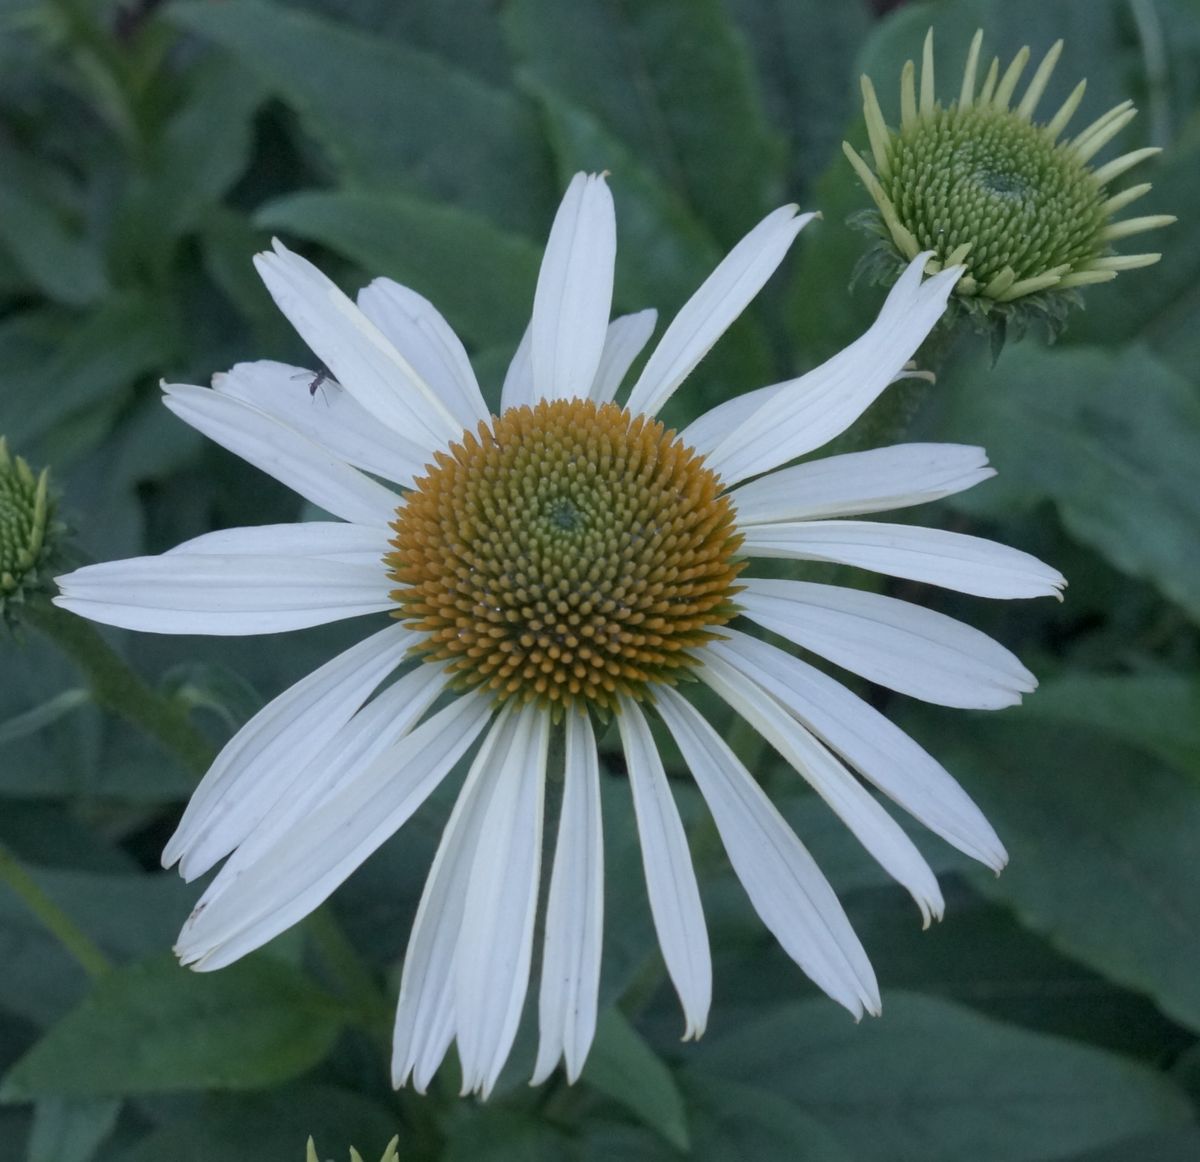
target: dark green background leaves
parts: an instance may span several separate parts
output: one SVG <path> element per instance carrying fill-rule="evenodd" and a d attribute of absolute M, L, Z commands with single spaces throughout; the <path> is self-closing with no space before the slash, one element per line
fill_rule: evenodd
<path fill-rule="evenodd" d="M 868 68 L 892 117 L 900 68 L 935 24 L 943 96 L 977 24 L 1000 56 L 1068 41 L 1046 106 L 1088 77 L 1079 126 L 1128 96 L 1142 109 L 1118 146 L 1165 145 L 1144 212 L 1181 215 L 1158 239 L 1164 262 L 1091 291 L 1060 344 L 1010 343 L 994 368 L 982 341 L 960 340 L 913 435 L 987 445 L 999 478 L 916 518 L 1035 551 L 1068 574 L 1067 601 L 999 605 L 904 587 L 891 591 L 975 623 L 1017 650 L 1044 682 L 1020 709 L 986 717 L 937 711 L 866 691 L 964 780 L 1006 840 L 1012 863 L 996 880 L 913 828 L 947 891 L 946 921 L 923 933 L 911 903 L 748 731 L 729 734 L 837 886 L 882 981 L 885 1015 L 857 1026 L 813 989 L 757 925 L 686 779 L 677 783 L 700 866 L 716 967 L 715 1006 L 707 1039 L 688 1046 L 653 942 L 624 780 L 615 761 L 606 780 L 607 922 L 600 1036 L 580 1083 L 526 1087 L 535 1036 L 531 1004 L 512 1067 L 486 1107 L 459 1101 L 451 1064 L 426 1098 L 391 1093 L 385 1061 L 399 960 L 453 785 L 335 895 L 334 913 L 370 977 L 354 983 L 326 916 L 234 967 L 202 977 L 177 967 L 168 950 L 199 891 L 158 869 L 158 856 L 193 783 L 181 764 L 94 705 L 73 667 L 33 632 L 0 640 L 0 840 L 115 966 L 92 980 L 4 887 L 0 894 L 0 1162 L 300 1162 L 310 1132 L 324 1156 L 343 1158 L 352 1141 L 371 1162 L 398 1131 L 403 1159 L 758 1162 L 1119 1162 L 1200 1157 L 1195 1111 L 1200 1092 L 1200 873 L 1200 294 L 1200 5 L 1194 0 L 972 0 L 891 5 L 860 0 L 325 0 L 119 5 L 113 0 L 24 0 L 5 6 L 0 75 L 0 435 L 37 466 L 52 464 L 81 559 L 156 552 L 213 527 L 295 519 L 297 500 L 173 420 L 158 403 L 157 379 L 199 382 L 241 358 L 309 358 L 256 280 L 249 258 L 277 233 L 350 289 L 386 274 L 431 297 L 461 334 L 493 399 L 528 317 L 542 244 L 563 185 L 576 169 L 609 170 L 619 218 L 618 310 L 659 309 L 659 332 L 733 241 L 781 201 L 821 211 L 775 279 L 670 404 L 673 424 L 739 392 L 809 368 L 856 337 L 879 309 L 879 288 L 847 286 L 864 241 L 843 223 L 866 199 L 839 152 L 842 138 L 864 147 L 857 74 Z M 186 695 L 213 743 L 357 633 L 339 625 L 259 642 L 110 636 L 148 680 Z"/>

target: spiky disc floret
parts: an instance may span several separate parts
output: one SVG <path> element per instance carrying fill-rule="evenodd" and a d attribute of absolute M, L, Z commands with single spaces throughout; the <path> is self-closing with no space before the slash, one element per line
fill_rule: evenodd
<path fill-rule="evenodd" d="M 46 587 L 52 571 L 49 560 L 59 526 L 53 522 L 47 469 L 36 476 L 22 458 L 10 455 L 4 438 L 0 436 L 0 620 L 9 620 L 31 592 Z"/>
<path fill-rule="evenodd" d="M 494 692 L 497 700 L 540 701 L 555 710 L 567 704 L 611 712 L 621 694 L 646 699 L 655 683 L 673 684 L 695 664 L 691 653 L 734 615 L 735 580 L 741 569 L 732 507 L 703 459 L 657 422 L 613 405 L 572 398 L 510 409 L 442 452 L 398 508 L 388 558 L 399 616 L 428 635 L 422 648 L 427 660 L 447 661 L 461 682 Z"/>
<path fill-rule="evenodd" d="M 1091 160 L 1136 114 L 1131 101 L 1122 102 L 1071 139 L 1060 139 L 1085 92 L 1082 81 L 1049 122 L 1037 123 L 1032 118 L 1063 47 L 1060 40 L 1048 51 L 1018 103 L 1013 105 L 1016 88 L 1031 54 L 1024 47 L 1003 73 L 994 58 L 981 86 L 976 83 L 983 32 L 977 32 L 972 42 L 958 99 L 945 107 L 935 99 L 932 29 L 925 42 L 919 89 L 914 64 L 908 61 L 901 77 L 901 124 L 898 133 L 887 128 L 871 80 L 861 78 L 873 168 L 845 142 L 843 149 L 874 199 L 878 213 L 871 225 L 885 240 L 897 266 L 930 249 L 934 252 L 928 271 L 959 264 L 967 267 L 956 293 L 984 311 L 1016 303 L 1053 315 L 1049 296 L 1116 277 L 1118 271 L 1155 263 L 1160 254 L 1112 255 L 1111 241 L 1175 221 L 1171 215 L 1157 215 L 1112 222 L 1110 217 L 1150 189 L 1147 183 L 1110 196 L 1108 184 L 1157 150 L 1139 149 L 1092 169 Z"/>

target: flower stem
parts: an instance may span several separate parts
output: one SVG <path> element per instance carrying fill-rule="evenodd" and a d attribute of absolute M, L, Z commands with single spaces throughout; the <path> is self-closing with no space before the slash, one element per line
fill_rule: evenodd
<path fill-rule="evenodd" d="M 110 961 L 99 948 L 45 892 L 25 870 L 14 856 L 4 845 L 0 843 L 0 882 L 5 883 L 43 925 L 76 960 L 89 976 L 95 978 L 111 969 Z"/>
<path fill-rule="evenodd" d="M 108 645 L 90 623 L 45 601 L 30 601 L 23 611 L 23 619 L 37 628 L 73 659 L 87 680 L 93 697 L 97 704 L 123 718 L 155 739 L 174 754 L 195 775 L 202 776 L 213 759 L 214 747 L 191 722 L 186 710 L 181 704 L 153 689 Z"/>
<path fill-rule="evenodd" d="M 903 440 L 916 417 L 936 386 L 927 379 L 914 377 L 900 380 L 889 387 L 847 434 L 837 441 L 833 451 L 850 452 L 888 446 Z M 918 350 L 914 360 L 918 370 L 939 375 L 960 333 L 960 329 L 953 320 L 944 320 L 938 324 Z"/>

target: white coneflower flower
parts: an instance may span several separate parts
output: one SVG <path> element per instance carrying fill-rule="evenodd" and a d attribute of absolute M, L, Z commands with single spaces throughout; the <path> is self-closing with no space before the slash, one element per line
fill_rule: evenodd
<path fill-rule="evenodd" d="M 564 1058 L 569 1079 L 577 1078 L 595 1031 L 603 906 L 596 720 L 616 717 L 625 754 L 653 918 L 691 1037 L 706 1027 L 711 981 L 708 941 L 687 843 L 648 721 L 656 715 L 675 738 L 712 812 L 734 868 L 764 921 L 810 977 L 855 1015 L 880 1008 L 874 973 L 833 892 L 800 842 L 726 743 L 675 686 L 684 675 L 706 682 L 767 737 L 915 898 L 927 921 L 944 906 L 931 869 L 851 768 L 962 850 L 998 870 L 1006 855 L 991 827 L 946 771 L 878 713 L 811 665 L 728 625 L 739 615 L 872 680 L 942 705 L 987 708 L 1014 704 L 1036 681 L 1012 654 L 972 628 L 890 597 L 805 582 L 745 578 L 741 569 L 755 555 L 840 562 L 992 597 L 1055 594 L 1063 578 L 1027 555 L 971 536 L 847 518 L 945 496 L 991 476 L 981 449 L 948 445 L 897 446 L 774 470 L 837 436 L 898 374 L 942 313 L 958 270 L 922 281 L 923 255 L 897 281 L 872 329 L 815 372 L 723 403 L 677 436 L 653 417 L 771 275 L 808 219 L 787 206 L 769 215 L 734 248 L 669 326 L 622 407 L 613 398 L 656 321 L 653 311 L 609 321 L 615 252 L 614 206 L 602 177 L 576 176 L 551 229 L 528 330 L 505 379 L 499 416 L 489 415 L 461 343 L 428 301 L 389 280 L 375 280 L 353 303 L 312 265 L 279 245 L 257 265 L 276 301 L 336 381 L 327 407 L 314 407 L 295 368 L 275 363 L 241 364 L 206 387 L 167 385 L 166 404 L 182 418 L 340 519 L 233 530 L 203 535 L 161 556 L 91 566 L 61 578 L 60 605 L 109 624 L 156 632 L 256 634 L 385 612 L 396 619 L 271 702 L 228 742 L 194 796 L 163 856 L 190 880 L 229 856 L 185 926 L 176 951 L 196 969 L 217 969 L 255 949 L 309 913 L 417 810 L 449 770 L 480 741 L 429 874 L 405 957 L 394 1041 L 394 1082 L 424 1088 L 456 1039 L 466 1091 L 489 1093 L 511 1048 L 528 988 L 541 869 L 544 788 L 551 731 L 565 734 L 564 790 L 546 911 L 536 1081 Z"/>
<path fill-rule="evenodd" d="M 1063 48 L 1060 40 L 1047 53 L 1018 101 L 1015 92 L 1031 55 L 1025 46 L 1002 73 L 996 58 L 978 83 L 982 30 L 972 40 L 957 99 L 945 106 L 935 96 L 932 29 L 926 37 L 919 80 L 912 61 L 906 62 L 901 79 L 901 124 L 895 132 L 887 127 L 870 78 L 861 78 L 871 165 L 845 142 L 842 148 L 878 207 L 872 228 L 886 239 L 896 262 L 904 265 L 922 251 L 932 251 L 927 274 L 955 264 L 965 267 L 956 294 L 976 310 L 1011 313 L 1014 302 L 1047 315 L 1051 321 L 1062 315 L 1062 291 L 1115 278 L 1118 272 L 1157 263 L 1160 253 L 1114 255 L 1111 243 L 1175 222 L 1174 216 L 1160 214 L 1113 220 L 1114 216 L 1152 188 L 1147 182 L 1113 193 L 1110 184 L 1159 149 L 1140 148 L 1093 167 L 1093 159 L 1136 115 L 1132 101 L 1121 102 L 1069 139 L 1062 136 L 1085 94 L 1082 80 L 1055 114 L 1043 123 L 1035 120 L 1036 109 Z"/>

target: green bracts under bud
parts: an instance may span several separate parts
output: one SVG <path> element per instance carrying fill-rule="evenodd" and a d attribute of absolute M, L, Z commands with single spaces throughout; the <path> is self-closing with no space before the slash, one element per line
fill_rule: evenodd
<path fill-rule="evenodd" d="M 390 1141 L 380 1162 L 398 1162 L 398 1135 Z M 310 1136 L 307 1143 L 306 1156 L 306 1162 L 319 1162 L 313 1140 Z M 363 1162 L 361 1154 L 353 1146 L 350 1150 L 350 1162 Z"/>
<path fill-rule="evenodd" d="M 1174 222 L 1168 214 L 1111 221 L 1111 216 L 1150 189 L 1147 183 L 1111 196 L 1107 183 L 1158 150 L 1140 149 L 1093 169 L 1089 162 L 1136 114 L 1130 101 L 1116 106 L 1071 139 L 1059 140 L 1084 95 L 1082 81 L 1048 123 L 1032 120 L 1063 46 L 1059 41 L 1048 51 L 1019 101 L 1013 99 L 1030 54 L 1023 48 L 1003 73 L 996 58 L 978 85 L 982 31 L 973 38 L 957 100 L 945 107 L 935 99 L 932 29 L 925 41 L 919 88 L 915 66 L 909 61 L 901 76 L 901 125 L 898 131 L 888 129 L 870 79 L 862 79 L 871 164 L 844 142 L 844 151 L 877 205 L 866 224 L 885 241 L 867 260 L 886 279 L 923 251 L 932 251 L 928 273 L 959 264 L 965 269 L 956 289 L 957 300 L 974 312 L 1011 317 L 1015 311 L 1059 321 L 1074 298 L 1071 288 L 1115 278 L 1118 271 L 1156 262 L 1160 254 L 1113 256 L 1111 242 Z"/>
<path fill-rule="evenodd" d="M 30 592 L 47 587 L 51 571 L 48 567 L 48 559 L 59 529 L 52 521 L 52 505 L 48 490 L 48 469 L 35 476 L 24 459 L 10 455 L 4 438 L 0 436 L 0 620 L 11 617 L 16 606 L 24 602 Z"/>

